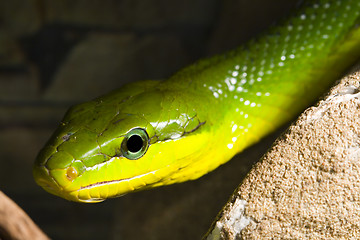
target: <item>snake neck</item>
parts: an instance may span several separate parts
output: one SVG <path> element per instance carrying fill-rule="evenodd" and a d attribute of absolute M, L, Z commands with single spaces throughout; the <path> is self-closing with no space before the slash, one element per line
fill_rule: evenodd
<path fill-rule="evenodd" d="M 360 30 L 358 26 L 360 22 L 360 2 L 351 0 L 345 1 L 336 1 L 326 0 L 307 3 L 295 16 L 286 21 L 279 27 L 273 28 L 263 35 L 250 42 L 245 46 L 225 54 L 201 61 L 179 72 L 164 83 L 192 95 L 194 99 L 198 98 L 207 103 L 203 108 L 200 101 L 193 100 L 199 115 L 204 117 L 209 124 L 215 126 L 207 130 L 213 132 L 216 139 L 222 139 L 223 143 L 218 151 L 229 152 L 224 159 L 237 153 L 290 120 L 310 104 L 342 74 L 343 70 L 351 65 L 360 55 Z"/>

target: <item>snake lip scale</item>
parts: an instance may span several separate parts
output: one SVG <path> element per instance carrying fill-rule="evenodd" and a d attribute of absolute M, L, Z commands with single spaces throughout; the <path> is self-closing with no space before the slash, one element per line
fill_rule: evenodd
<path fill-rule="evenodd" d="M 118 179 L 108 181 L 98 182 L 84 186 L 80 187 L 80 189 L 74 191 L 79 191 L 84 189 L 88 189 L 101 186 L 104 185 L 110 184 L 114 184 L 126 181 L 129 181 L 138 178 L 140 178 L 148 174 L 153 174 L 157 172 L 155 171 L 153 171 L 151 172 L 136 176 L 130 178 Z"/>

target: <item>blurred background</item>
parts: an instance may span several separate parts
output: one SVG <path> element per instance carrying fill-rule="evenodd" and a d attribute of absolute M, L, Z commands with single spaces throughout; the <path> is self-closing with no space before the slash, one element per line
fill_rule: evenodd
<path fill-rule="evenodd" d="M 198 59 L 229 50 L 243 43 L 286 15 L 299 1 L 279 0 L 275 1 L 257 0 L 189 0 L 177 1 L 154 0 L 0 0 L 0 189 L 22 207 L 51 239 L 201 239 L 222 207 L 255 161 L 259 159 L 275 138 L 275 134 L 247 150 L 228 163 L 199 180 L 131 194 L 97 204 L 85 204 L 73 203 L 48 194 L 36 185 L 32 177 L 32 164 L 38 152 L 53 132 L 67 109 L 74 104 L 95 98 L 128 82 L 146 79 L 165 79 L 176 71 Z"/>

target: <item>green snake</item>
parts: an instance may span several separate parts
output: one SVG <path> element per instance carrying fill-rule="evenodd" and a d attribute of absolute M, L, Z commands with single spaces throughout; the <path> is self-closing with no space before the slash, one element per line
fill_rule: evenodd
<path fill-rule="evenodd" d="M 270 28 L 267 32 L 234 50 L 196 63 L 179 71 L 166 80 L 160 81 L 147 80 L 128 84 L 117 90 L 88 102 L 74 106 L 67 112 L 57 129 L 46 145 L 40 152 L 34 165 L 33 174 L 36 182 L 48 192 L 72 201 L 85 202 L 97 202 L 131 192 L 196 179 L 230 160 L 233 156 L 292 119 L 317 98 L 360 56 L 360 0 L 318 0 L 305 2 L 296 14 L 278 26 Z"/>

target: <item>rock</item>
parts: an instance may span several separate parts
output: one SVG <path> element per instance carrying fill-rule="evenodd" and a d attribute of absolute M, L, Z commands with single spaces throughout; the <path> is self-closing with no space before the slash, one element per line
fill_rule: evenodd
<path fill-rule="evenodd" d="M 42 26 L 42 18 L 40 1 L 26 0 L 14 0 L 12 1 L 1 1 L 0 4 L 1 28 L 6 30 L 9 35 L 13 37 L 17 37 L 34 33 Z"/>
<path fill-rule="evenodd" d="M 360 200 L 360 151 L 359 144 L 360 126 L 359 122 L 360 116 L 359 108 L 360 104 L 360 70 L 355 73 L 347 76 L 330 91 L 329 95 L 316 106 L 305 111 L 294 124 L 280 137 L 269 151 L 254 167 L 235 192 L 219 215 L 220 217 L 213 225 L 206 239 L 305 239 L 310 237 L 317 239 L 357 239 L 360 235 L 360 214 L 359 210 Z"/>
<path fill-rule="evenodd" d="M 172 36 L 159 34 L 150 36 L 143 38 L 139 38 L 132 34 L 119 34 L 95 33 L 89 35 L 84 41 L 74 48 L 70 55 L 58 72 L 53 83 L 44 95 L 44 99 L 59 101 L 82 101 L 94 98 L 100 94 L 104 94 L 119 87 L 125 83 L 137 80 L 154 79 L 158 79 L 167 77 L 180 68 L 188 61 L 186 51 L 178 40 Z"/>
<path fill-rule="evenodd" d="M 5 69 L 14 70 L 12 69 L 24 68 L 25 62 L 25 57 L 18 42 L 8 34 L 8 32 L 0 29 L 0 68 Z"/>
<path fill-rule="evenodd" d="M 113 29 L 130 28 L 148 29 L 170 27 L 168 26 L 191 25 L 208 25 L 212 18 L 217 6 L 217 1 L 202 0 L 190 1 L 192 0 L 181 1 L 151 0 L 135 1 L 131 0 L 119 1 L 114 0 L 104 1 L 99 0 L 95 1 L 77 0 L 78 1 L 67 0 L 62 1 L 44 1 L 46 12 L 46 21 L 50 23 L 55 23 L 66 24 L 70 23 L 80 26 L 93 26 L 109 28 Z"/>
<path fill-rule="evenodd" d="M 38 128 L 36 127 L 30 128 L 15 126 L 9 126 L 5 129 L 1 129 L 0 140 L 0 160 L 0 189 L 6 192 L 12 189 L 24 193 L 29 194 L 36 188 L 35 183 L 32 179 L 32 165 L 38 152 L 52 133 L 52 129 Z"/>
<path fill-rule="evenodd" d="M 38 95 L 38 84 L 36 79 L 31 74 L 18 72 L 19 73 L 8 73 L 4 72 L 0 72 L 0 100 L 3 101 L 17 101 L 17 102 L 36 99 Z"/>

